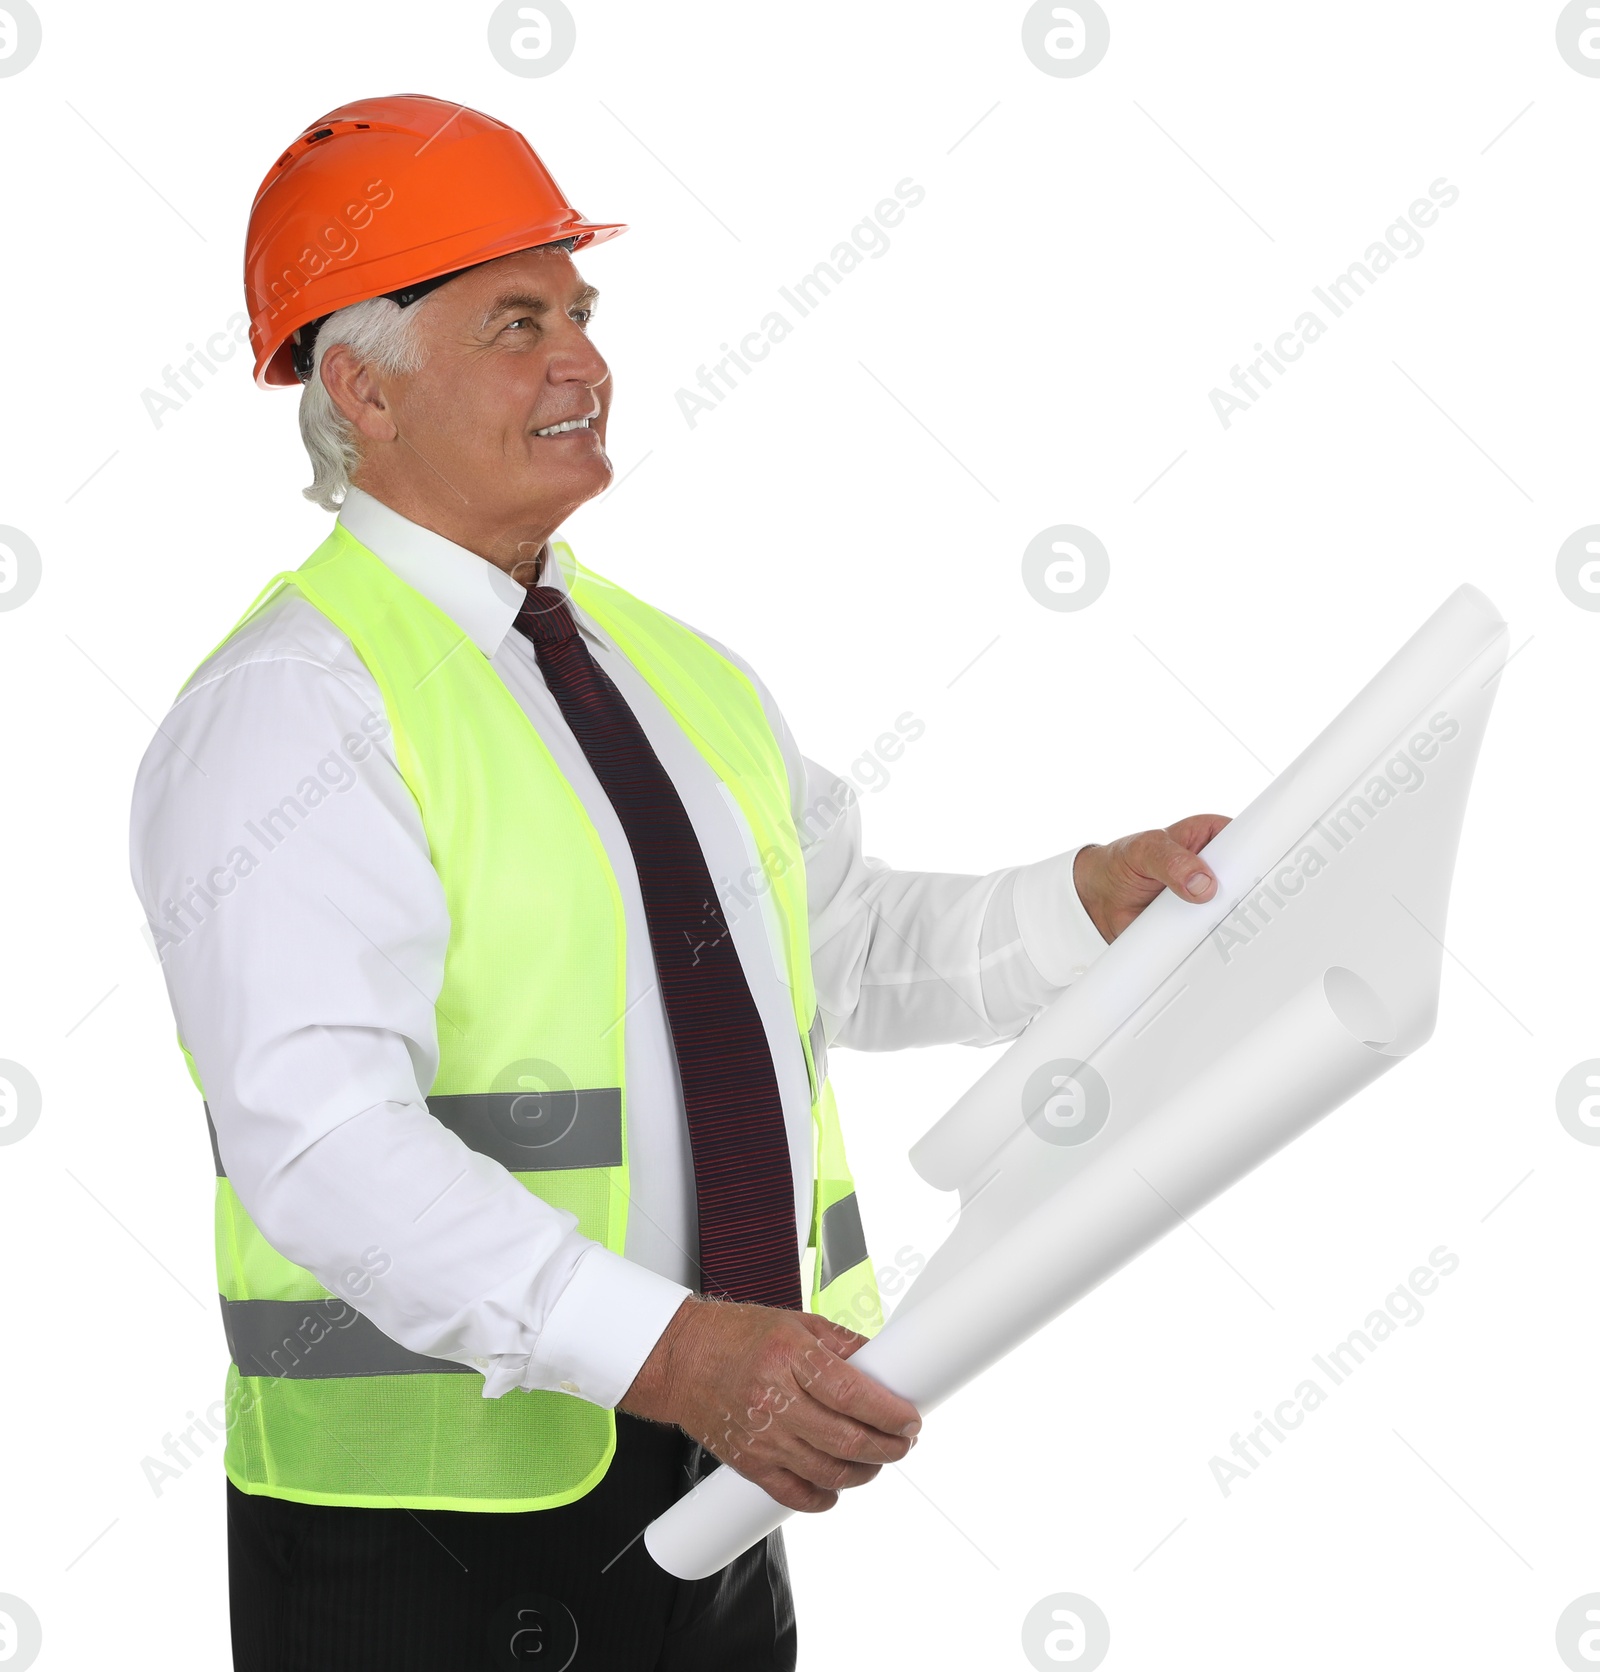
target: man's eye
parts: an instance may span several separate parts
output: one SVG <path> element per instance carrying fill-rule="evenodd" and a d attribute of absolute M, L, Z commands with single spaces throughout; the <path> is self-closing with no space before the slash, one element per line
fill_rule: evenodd
<path fill-rule="evenodd" d="M 534 323 L 532 316 L 520 316 L 508 322 L 506 329 L 510 329 L 519 326 L 528 326 Z"/>
<path fill-rule="evenodd" d="M 592 320 L 594 311 L 592 308 L 576 308 L 571 311 L 571 317 L 579 324 L 585 326 Z"/>

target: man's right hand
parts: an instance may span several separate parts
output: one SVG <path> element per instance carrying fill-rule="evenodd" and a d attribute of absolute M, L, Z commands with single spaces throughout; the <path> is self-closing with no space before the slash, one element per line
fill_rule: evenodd
<path fill-rule="evenodd" d="M 817 1314 L 690 1296 L 675 1315 L 618 1406 L 630 1414 L 680 1426 L 716 1456 L 791 1510 L 817 1512 L 834 1507 L 840 1490 L 874 1479 L 884 1463 L 901 1461 L 914 1443 L 920 1419 L 914 1406 L 844 1361 L 868 1339 Z"/>

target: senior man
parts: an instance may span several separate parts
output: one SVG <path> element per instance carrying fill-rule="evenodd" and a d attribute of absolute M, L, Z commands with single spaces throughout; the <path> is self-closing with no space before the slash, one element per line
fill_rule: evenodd
<path fill-rule="evenodd" d="M 613 477 L 605 442 L 613 384 L 589 327 L 596 297 L 572 254 L 624 229 L 575 212 L 519 133 L 467 108 L 410 95 L 348 104 L 303 131 L 273 164 L 251 210 L 246 278 L 258 383 L 301 388 L 300 425 L 333 532 L 299 568 L 279 575 L 189 679 L 142 762 L 132 813 L 132 874 L 158 945 L 191 1076 L 204 1097 L 217 1176 L 218 1285 L 227 1338 L 225 1485 L 235 1666 L 241 1669 L 732 1668 L 794 1667 L 797 1635 L 780 1530 L 711 1579 L 682 1583 L 653 1566 L 638 1535 L 709 1467 L 732 1466 L 795 1510 L 823 1511 L 915 1444 L 917 1410 L 848 1363 L 882 1315 L 826 1065 L 828 1044 L 870 1049 L 1011 1038 L 1164 887 L 1203 900 L 1216 884 L 1197 852 L 1227 820 L 1211 814 L 983 876 L 899 872 L 865 856 L 850 786 L 799 752 L 767 689 L 738 655 L 582 567 L 560 530 Z M 652 586 L 669 603 L 687 550 L 666 537 Z"/>

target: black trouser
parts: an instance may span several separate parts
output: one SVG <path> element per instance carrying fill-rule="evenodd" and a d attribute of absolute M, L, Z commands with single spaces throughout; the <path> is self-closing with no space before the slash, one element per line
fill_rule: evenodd
<path fill-rule="evenodd" d="M 679 1581 L 656 1566 L 638 1534 L 716 1462 L 681 1431 L 617 1412 L 617 1451 L 601 1484 L 571 1504 L 541 1511 L 506 1513 L 316 1506 L 242 1492 L 226 1483 L 234 1672 L 464 1672 L 525 1665 L 552 1672 L 792 1672 L 797 1658 L 795 1621 L 781 1529 L 706 1580 Z"/>

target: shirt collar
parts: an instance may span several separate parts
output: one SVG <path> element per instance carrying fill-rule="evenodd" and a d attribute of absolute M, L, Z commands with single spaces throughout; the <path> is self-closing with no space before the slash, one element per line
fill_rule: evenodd
<path fill-rule="evenodd" d="M 346 531 L 458 625 L 487 658 L 495 657 L 527 596 L 523 586 L 491 562 L 405 517 L 381 501 L 352 485 L 347 490 L 338 518 Z M 568 594 L 568 581 L 557 546 L 564 540 L 560 530 L 552 535 L 540 585 Z"/>

